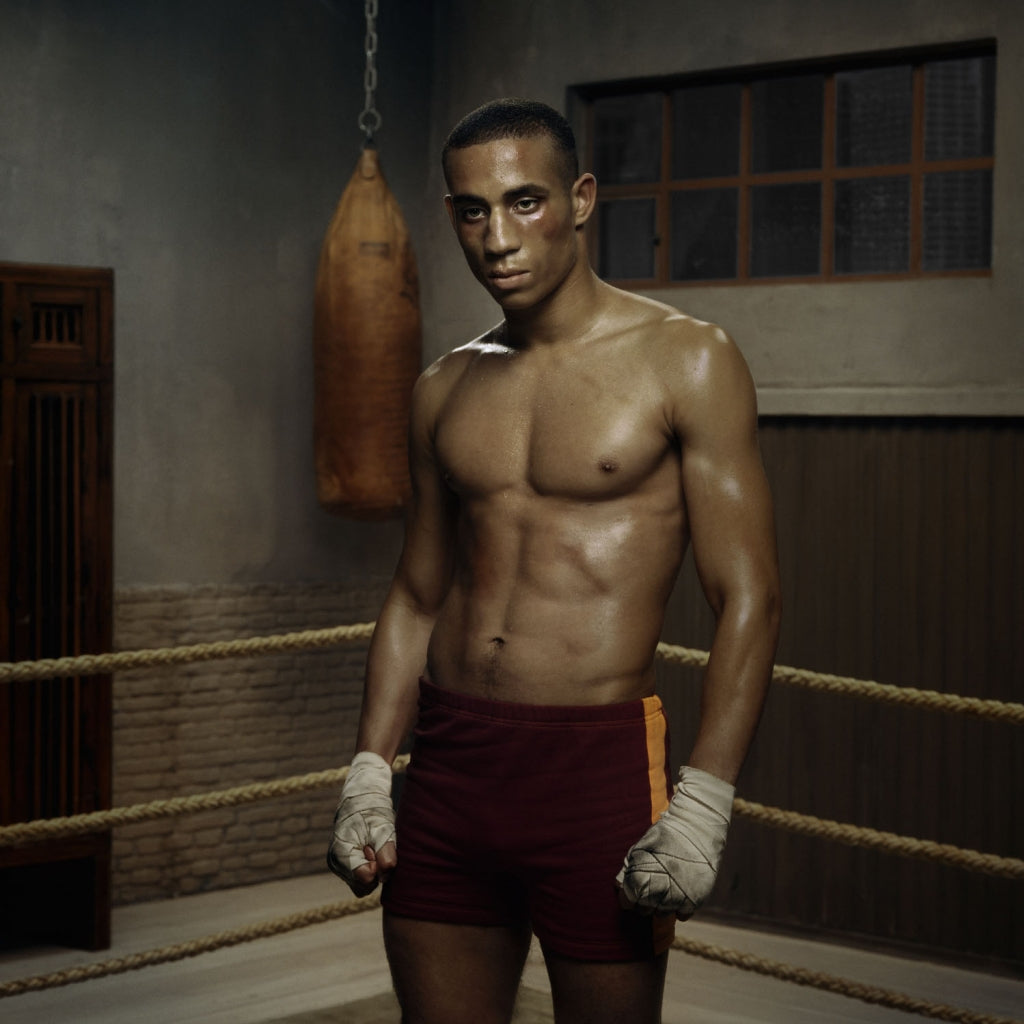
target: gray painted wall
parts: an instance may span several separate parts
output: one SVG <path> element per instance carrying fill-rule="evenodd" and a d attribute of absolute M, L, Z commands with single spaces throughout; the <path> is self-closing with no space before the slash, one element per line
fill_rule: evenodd
<path fill-rule="evenodd" d="M 363 144 L 356 120 L 363 104 L 364 6 L 355 0 L 0 0 L 0 260 L 109 266 L 115 269 L 116 321 L 115 577 L 118 584 L 317 580 L 391 570 L 397 549 L 398 526 L 348 523 L 322 512 L 316 504 L 312 462 L 312 291 L 321 240 Z M 385 120 L 377 138 L 382 162 L 415 237 L 420 236 L 430 83 L 430 4 L 384 4 L 379 20 L 379 107 Z"/>
<path fill-rule="evenodd" d="M 649 293 L 696 316 L 722 324 L 734 335 L 747 357 L 759 388 L 762 413 L 1024 414 L 1024 205 L 1019 198 L 1024 172 L 1024 6 L 1017 0 L 633 0 L 559 0 L 512 5 L 496 0 L 444 0 L 435 4 L 440 30 L 435 66 L 433 148 L 436 152 L 448 128 L 467 110 L 497 95 L 530 95 L 565 110 L 567 89 L 576 84 L 993 37 L 998 43 L 996 168 L 994 190 L 994 271 L 990 278 L 830 284 L 679 288 Z M 480 332 L 499 317 L 454 255 L 431 263 L 429 317 L 433 355 Z M 444 190 L 436 165 L 431 174 L 438 195 Z M 437 232 L 447 229 L 437 211 Z"/>
<path fill-rule="evenodd" d="M 389 573 L 398 551 L 399 526 L 347 523 L 317 508 L 312 471 L 310 350 L 313 284 L 320 242 L 362 144 L 355 122 L 363 101 L 363 4 L 356 0 L 0 0 L 0 260 L 114 267 L 116 277 L 115 577 L 118 585 L 317 581 Z M 381 0 L 379 105 L 384 117 L 379 143 L 384 167 L 413 232 L 421 270 L 427 359 L 469 339 L 498 319 L 498 311 L 469 275 L 443 212 L 437 155 L 445 132 L 463 112 L 498 94 L 529 94 L 564 108 L 569 86 L 592 81 L 985 37 L 999 40 L 994 272 L 990 278 L 890 283 L 684 288 L 656 295 L 732 331 L 749 358 L 765 412 L 1024 413 L 1024 207 L 1016 197 L 1024 166 L 1024 5 L 1015 0 L 636 0 L 547 0 L 510 5 L 500 0 Z"/>

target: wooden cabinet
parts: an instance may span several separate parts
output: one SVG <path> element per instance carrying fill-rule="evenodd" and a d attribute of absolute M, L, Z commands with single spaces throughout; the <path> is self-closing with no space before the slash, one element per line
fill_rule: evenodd
<path fill-rule="evenodd" d="M 111 270 L 0 264 L 0 529 L 4 538 L 0 564 L 0 660 L 18 661 L 111 650 L 112 622 L 113 275 Z M 106 676 L 0 683 L 0 824 L 60 816 L 111 806 L 111 678 Z M 110 837 L 108 833 L 0 850 L 0 945 L 40 940 L 94 949 L 110 946 Z"/>

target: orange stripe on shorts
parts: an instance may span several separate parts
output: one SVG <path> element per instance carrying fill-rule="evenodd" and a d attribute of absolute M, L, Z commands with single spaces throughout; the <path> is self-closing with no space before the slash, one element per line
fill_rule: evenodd
<path fill-rule="evenodd" d="M 656 822 L 668 804 L 665 777 L 665 745 L 667 726 L 660 699 L 656 696 L 643 697 L 645 723 L 650 797 L 651 801 L 651 822 Z"/>

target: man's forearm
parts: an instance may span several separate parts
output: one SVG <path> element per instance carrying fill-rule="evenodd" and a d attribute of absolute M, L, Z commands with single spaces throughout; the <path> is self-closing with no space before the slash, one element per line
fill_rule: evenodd
<path fill-rule="evenodd" d="M 779 603 L 773 592 L 742 611 L 726 606 L 718 622 L 702 689 L 701 716 L 697 737 L 687 763 L 730 783 L 735 783 L 755 734 L 769 686 L 778 636 Z"/>
<path fill-rule="evenodd" d="M 326 858 L 330 869 L 347 883 L 357 897 L 366 895 L 389 876 L 397 862 L 395 844 L 395 814 L 391 796 L 392 775 L 391 765 L 412 724 L 416 710 L 419 675 L 424 666 L 434 617 L 422 614 L 417 604 L 407 598 L 402 588 L 394 583 L 377 622 L 369 649 L 363 701 L 355 751 L 335 815 L 334 827 Z"/>
<path fill-rule="evenodd" d="M 427 648 L 435 617 L 418 612 L 410 603 L 389 598 L 379 616 L 368 654 L 364 695 L 355 752 L 372 751 L 392 762 L 414 721 L 418 696 L 418 680 L 425 666 Z"/>

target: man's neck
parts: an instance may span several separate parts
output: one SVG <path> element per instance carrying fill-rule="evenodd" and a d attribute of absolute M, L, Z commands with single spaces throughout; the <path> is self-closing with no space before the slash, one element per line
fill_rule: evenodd
<path fill-rule="evenodd" d="M 585 260 L 555 291 L 539 304 L 529 309 L 506 312 L 505 325 L 507 342 L 510 346 L 521 350 L 581 340 L 600 318 L 599 308 L 603 286 Z"/>

